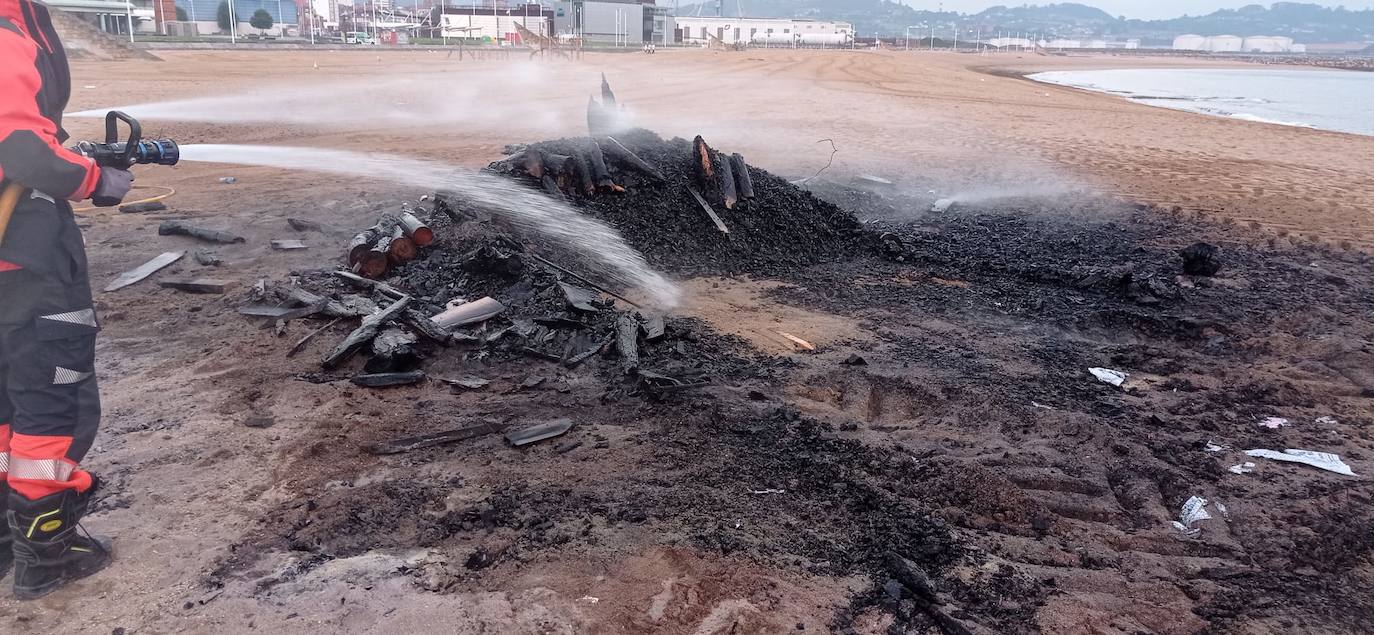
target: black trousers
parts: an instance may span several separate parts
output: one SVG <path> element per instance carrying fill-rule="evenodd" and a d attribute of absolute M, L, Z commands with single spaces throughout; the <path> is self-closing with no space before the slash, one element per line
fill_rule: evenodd
<path fill-rule="evenodd" d="M 96 334 L 99 330 L 92 299 L 85 251 L 69 205 L 25 192 L 11 222 L 21 230 L 8 236 L 38 237 L 43 241 L 5 247 L 5 251 L 23 250 L 23 270 L 0 272 L 0 427 L 9 424 L 9 439 L 0 439 L 0 450 L 10 449 L 8 479 L 13 489 L 35 499 L 44 493 L 83 485 L 67 485 L 73 479 L 87 483 L 89 478 L 75 468 L 92 446 L 100 417 L 99 393 L 94 370 Z"/>

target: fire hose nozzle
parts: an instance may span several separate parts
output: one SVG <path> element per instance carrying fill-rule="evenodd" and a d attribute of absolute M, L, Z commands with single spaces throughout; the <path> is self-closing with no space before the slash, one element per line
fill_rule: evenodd
<path fill-rule="evenodd" d="M 139 164 L 151 164 L 171 166 L 178 164 L 180 156 L 179 145 L 174 141 L 166 138 L 150 140 L 141 138 L 141 126 L 137 120 L 122 112 L 112 111 L 106 116 L 106 139 L 105 143 L 82 142 L 77 145 L 76 150 L 95 161 L 97 165 L 127 170 L 131 166 Z M 118 125 L 121 120 L 128 125 L 129 133 L 126 139 L 120 141 Z"/>

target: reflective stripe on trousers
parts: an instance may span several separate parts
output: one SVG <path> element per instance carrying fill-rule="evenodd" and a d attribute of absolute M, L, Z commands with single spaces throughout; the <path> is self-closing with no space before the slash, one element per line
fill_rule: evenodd
<path fill-rule="evenodd" d="M 76 464 L 60 459 L 32 459 L 21 457 L 7 457 L 9 478 L 18 479 L 53 481 L 63 483 L 71 479 L 72 475 L 76 468 Z"/>

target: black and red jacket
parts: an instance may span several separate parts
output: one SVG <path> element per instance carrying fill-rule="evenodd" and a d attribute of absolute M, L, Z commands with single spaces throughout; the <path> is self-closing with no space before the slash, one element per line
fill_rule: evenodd
<path fill-rule="evenodd" d="M 26 187 L 54 198 L 80 200 L 90 197 L 98 181 L 99 169 L 91 160 L 62 146 L 68 136 L 62 128 L 62 115 L 71 94 L 70 73 L 65 53 L 51 22 L 47 8 L 30 0 L 0 0 L 0 183 L 17 182 Z M 52 246 L 22 244 L 22 234 L 13 225 L 25 221 L 16 215 L 4 244 L 0 244 L 0 271 L 26 265 L 27 254 Z"/>

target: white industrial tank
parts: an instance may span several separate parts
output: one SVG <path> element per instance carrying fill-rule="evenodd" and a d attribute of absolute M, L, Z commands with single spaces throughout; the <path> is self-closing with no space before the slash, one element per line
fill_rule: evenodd
<path fill-rule="evenodd" d="M 1213 52 L 1238 52 L 1242 51 L 1243 41 L 1241 37 L 1230 35 L 1220 35 L 1207 38 L 1207 50 Z"/>
<path fill-rule="evenodd" d="M 1282 52 L 1286 52 L 1292 49 L 1293 42 L 1291 38 L 1276 36 L 1253 36 L 1244 38 L 1242 49 L 1247 52 L 1275 53 Z"/>
<path fill-rule="evenodd" d="M 775 33 L 755 33 L 751 39 L 751 43 L 759 45 L 765 45 L 776 46 L 781 45 L 790 46 L 794 45 L 797 37 L 793 34 Z"/>
<path fill-rule="evenodd" d="M 1175 50 L 1204 50 L 1208 39 L 1203 36 L 1195 34 L 1185 34 L 1177 36 L 1174 40 L 1172 48 Z"/>
<path fill-rule="evenodd" d="M 851 40 L 847 34 L 825 34 L 821 33 L 811 34 L 808 33 L 799 35 L 799 43 L 804 46 L 844 46 L 850 44 Z"/>

